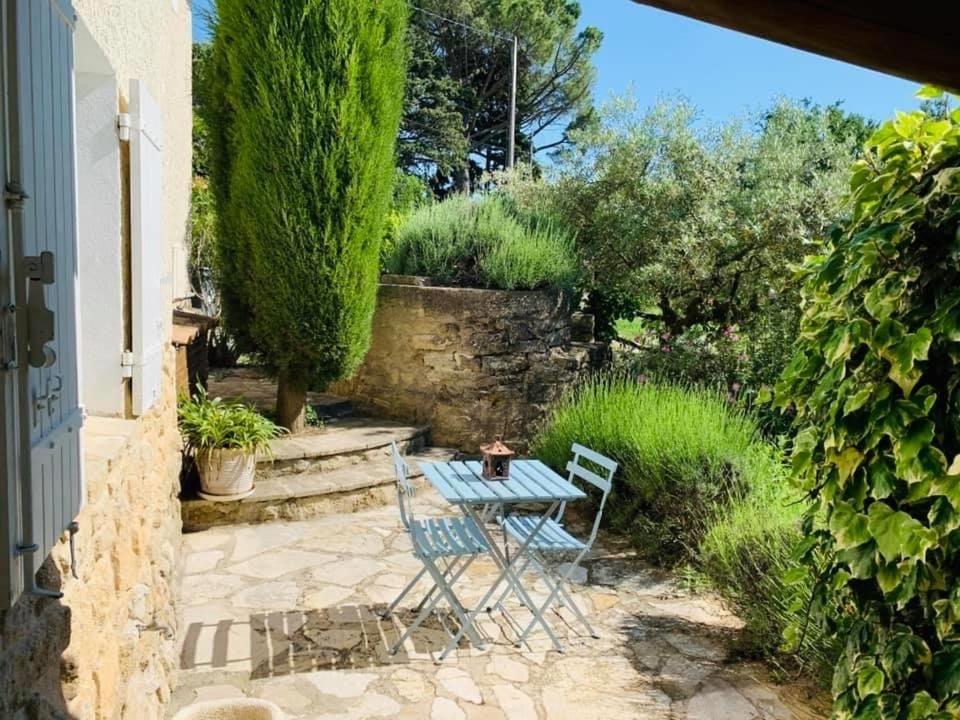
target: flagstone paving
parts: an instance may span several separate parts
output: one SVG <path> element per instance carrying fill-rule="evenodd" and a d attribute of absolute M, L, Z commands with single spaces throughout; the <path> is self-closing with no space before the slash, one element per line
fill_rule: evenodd
<path fill-rule="evenodd" d="M 271 700 L 294 719 L 427 718 L 431 720 L 573 720 L 639 718 L 706 720 L 802 720 L 818 717 L 801 693 L 768 683 L 761 666 L 736 662 L 728 650 L 742 623 L 712 598 L 684 592 L 667 577 L 647 569 L 614 543 L 596 548 L 573 594 L 599 627 L 600 639 L 587 637 L 564 608 L 550 617 L 566 648 L 566 653 L 555 652 L 543 633 L 533 635 L 527 646 L 515 648 L 516 626 L 530 618 L 514 601 L 505 603 L 510 615 L 497 611 L 481 615 L 480 627 L 488 642 L 484 651 L 465 642 L 439 666 L 432 661 L 446 642 L 442 619 L 432 618 L 395 657 L 387 653 L 426 586 L 413 592 L 393 620 L 378 615 L 419 568 L 393 506 L 296 522 L 214 528 L 184 536 L 180 676 L 170 713 L 196 701 L 247 696 Z M 456 590 L 467 606 L 478 601 L 497 572 L 492 562 L 482 558 L 473 564 Z M 417 496 L 418 508 L 434 514 L 452 512 L 428 491 Z M 545 597 L 544 588 L 527 577 L 536 599 Z"/>

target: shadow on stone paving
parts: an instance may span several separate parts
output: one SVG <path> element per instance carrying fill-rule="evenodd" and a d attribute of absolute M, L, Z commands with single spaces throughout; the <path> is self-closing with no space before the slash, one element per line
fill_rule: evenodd
<path fill-rule="evenodd" d="M 675 701 L 690 698 L 704 680 L 726 667 L 733 658 L 732 650 L 740 631 L 724 623 L 722 616 L 711 616 L 697 602 L 696 597 L 679 588 L 667 572 L 650 567 L 633 555 L 606 558 L 587 564 L 590 584 L 613 587 L 636 594 L 640 601 L 626 613 L 619 624 L 620 637 L 627 657 L 637 672 Z"/>
<path fill-rule="evenodd" d="M 380 617 L 386 606 L 349 605 L 319 610 L 252 613 L 246 623 L 226 619 L 213 623 L 193 623 L 187 628 L 181 659 L 181 669 L 228 669 L 239 661 L 248 661 L 251 680 L 331 669 L 354 669 L 403 664 L 415 658 L 421 659 L 440 652 L 446 645 L 450 633 L 460 629 L 453 615 L 434 613 L 417 629 L 394 656 L 389 651 L 406 627 L 413 622 L 415 615 L 411 610 L 397 610 L 389 620 Z M 244 624 L 249 625 L 249 658 L 240 658 L 230 643 L 244 636 L 235 632 Z M 198 641 L 202 633 L 213 633 L 211 657 L 199 657 Z"/>

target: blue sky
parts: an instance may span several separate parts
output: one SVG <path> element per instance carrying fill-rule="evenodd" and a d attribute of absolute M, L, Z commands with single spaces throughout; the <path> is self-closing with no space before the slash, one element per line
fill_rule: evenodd
<path fill-rule="evenodd" d="M 623 0 L 581 0 L 582 25 L 594 25 L 604 33 L 605 39 L 596 57 L 597 77 L 595 96 L 599 102 L 630 89 L 642 109 L 663 95 L 683 95 L 701 110 L 704 121 L 717 122 L 762 109 L 779 96 L 797 99 L 808 98 L 823 105 L 842 99 L 844 109 L 879 120 L 892 116 L 894 109 L 911 109 L 919 103 L 912 97 L 919 84 L 828 59 Z M 194 37 L 201 40 L 205 34 L 199 15 L 210 5 L 210 0 L 194 0 Z"/>
<path fill-rule="evenodd" d="M 919 102 L 912 96 L 920 84 L 903 80 L 644 6 L 625 0 L 581 0 L 581 23 L 598 27 L 605 35 L 595 62 L 598 72 L 595 96 L 599 102 L 630 87 L 642 108 L 652 104 L 660 95 L 681 94 L 699 108 L 707 121 L 719 121 L 764 107 L 779 95 L 795 99 L 808 98 L 822 105 L 842 99 L 844 108 L 879 121 L 893 115 L 894 109 L 913 109 Z"/>

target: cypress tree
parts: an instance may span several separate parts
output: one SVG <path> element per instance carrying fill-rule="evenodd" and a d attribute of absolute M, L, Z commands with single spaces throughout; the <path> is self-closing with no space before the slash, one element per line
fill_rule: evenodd
<path fill-rule="evenodd" d="M 402 106 L 405 77 L 407 0 L 218 0 L 203 112 L 210 130 L 211 177 L 218 213 L 218 271 L 224 321 L 243 351 L 256 353 L 278 379 L 277 422 L 295 431 L 302 429 L 306 391 L 348 376 L 358 367 L 368 347 L 377 283 L 379 247 L 394 171 L 394 147 Z"/>

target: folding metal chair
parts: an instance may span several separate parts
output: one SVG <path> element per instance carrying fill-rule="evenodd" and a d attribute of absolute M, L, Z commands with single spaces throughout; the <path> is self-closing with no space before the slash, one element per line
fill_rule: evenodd
<path fill-rule="evenodd" d="M 441 599 L 445 599 L 470 639 L 478 648 L 483 648 L 483 642 L 474 629 L 466 611 L 453 593 L 453 586 L 478 556 L 489 552 L 489 546 L 483 534 L 470 517 L 450 516 L 420 520 L 415 519 L 412 503 L 414 492 L 408 467 L 395 444 L 390 443 L 396 478 L 396 483 L 401 520 L 410 537 L 414 554 L 424 566 L 385 611 L 383 617 L 388 618 L 400 602 L 427 573 L 435 583 L 414 610 L 419 614 L 390 650 L 391 655 L 395 654 L 410 635 L 429 615 Z M 440 561 L 445 565 L 441 570 Z"/>
<path fill-rule="evenodd" d="M 572 446 L 573 459 L 567 464 L 568 478 L 572 484 L 578 479 L 588 482 L 602 492 L 589 540 L 584 542 L 570 534 L 563 525 L 565 503 L 560 506 L 555 515 L 546 519 L 541 526 L 542 516 L 530 515 L 509 515 L 501 519 L 504 532 L 522 546 L 527 542 L 525 554 L 517 573 L 518 578 L 532 565 L 550 590 L 548 597 L 541 607 L 529 607 L 534 617 L 516 641 L 518 645 L 522 643 L 543 614 L 556 602 L 570 607 L 592 637 L 598 637 L 583 613 L 573 600 L 566 587 L 570 577 L 593 546 L 597 536 L 604 507 L 612 486 L 612 479 L 618 467 L 616 462 L 575 442 Z M 575 553 L 575 558 L 554 580 L 547 571 L 543 556 L 552 553 Z M 604 471 L 602 476 L 582 464 L 583 458 Z M 508 587 L 501 596 L 499 602 L 503 601 L 510 592 Z"/>

